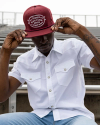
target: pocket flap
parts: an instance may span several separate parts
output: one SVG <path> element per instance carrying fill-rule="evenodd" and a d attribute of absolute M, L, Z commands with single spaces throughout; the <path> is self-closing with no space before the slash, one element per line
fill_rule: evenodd
<path fill-rule="evenodd" d="M 55 71 L 57 72 L 61 72 L 59 71 L 63 72 L 66 72 L 74 66 L 75 66 L 75 64 L 74 60 L 70 60 L 65 62 L 64 62 L 55 66 Z"/>
<path fill-rule="evenodd" d="M 41 72 L 37 72 L 33 73 L 23 73 L 22 72 L 21 77 L 29 81 L 33 81 L 37 79 L 41 78 L 40 73 Z"/>

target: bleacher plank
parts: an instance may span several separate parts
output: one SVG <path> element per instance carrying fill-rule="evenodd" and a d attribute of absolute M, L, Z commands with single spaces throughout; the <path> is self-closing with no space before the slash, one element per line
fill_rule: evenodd
<path fill-rule="evenodd" d="M 24 50 L 22 49 L 29 50 L 33 49 L 33 47 L 32 47 L 18 47 L 15 49 L 20 50 Z M 0 50 L 2 47 L 3 46 L 0 46 Z"/>
<path fill-rule="evenodd" d="M 26 41 L 28 42 L 23 42 L 20 44 L 25 45 L 23 44 L 28 45 L 34 45 L 34 43 L 32 42 Z M 3 44 L 4 41 L 0 41 L 0 44 Z"/>

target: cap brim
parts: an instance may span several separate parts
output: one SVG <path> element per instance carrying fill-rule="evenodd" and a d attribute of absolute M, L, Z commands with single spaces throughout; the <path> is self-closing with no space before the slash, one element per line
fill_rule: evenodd
<path fill-rule="evenodd" d="M 30 31 L 32 32 L 26 31 L 24 31 L 28 34 L 24 37 L 26 38 L 30 38 L 43 35 L 48 34 L 53 32 L 55 31 L 52 31 L 51 27 L 37 31 L 32 31 L 34 32 Z"/>

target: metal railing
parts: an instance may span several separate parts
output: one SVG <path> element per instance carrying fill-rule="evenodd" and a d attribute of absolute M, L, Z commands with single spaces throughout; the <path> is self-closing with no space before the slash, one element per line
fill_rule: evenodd
<path fill-rule="evenodd" d="M 83 25 L 89 27 L 100 27 L 100 15 L 76 15 L 62 14 L 53 14 L 53 18 L 55 22 L 56 20 L 57 19 L 61 17 L 69 17 L 77 21 Z M 23 25 L 24 24 L 23 21 L 23 13 L 21 12 L 1 12 L 0 10 L 0 24 L 16 25 Z"/>

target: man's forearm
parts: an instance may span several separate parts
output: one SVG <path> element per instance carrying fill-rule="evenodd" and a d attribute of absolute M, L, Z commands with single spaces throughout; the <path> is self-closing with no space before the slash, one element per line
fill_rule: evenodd
<path fill-rule="evenodd" d="M 83 26 L 77 31 L 76 35 L 77 35 L 86 43 L 93 53 L 95 57 L 99 64 L 100 64 L 100 41 L 94 36 Z"/>
<path fill-rule="evenodd" d="M 4 52 L 6 51 L 2 48 L 1 47 L 0 54 L 0 100 L 2 100 L 2 99 L 6 94 L 9 89 L 9 85 L 8 74 L 8 68 L 10 56 L 11 54 L 7 52 Z"/>

